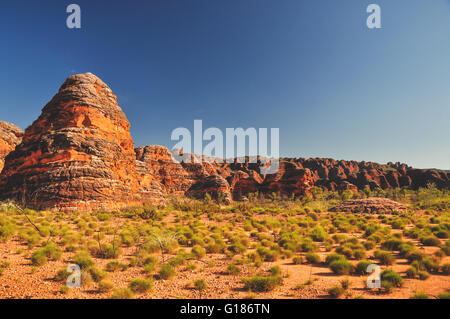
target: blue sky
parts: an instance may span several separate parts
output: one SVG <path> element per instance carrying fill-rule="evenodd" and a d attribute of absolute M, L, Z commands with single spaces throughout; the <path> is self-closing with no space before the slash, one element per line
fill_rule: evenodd
<path fill-rule="evenodd" d="M 344 0 L 340 1 L 310 0 L 238 0 L 90 1 L 16 1 L 3 2 L 0 12 L 0 119 L 25 128 L 32 123 L 68 76 L 75 73 L 91 72 L 99 76 L 112 88 L 131 124 L 131 131 L 136 145 L 158 144 L 173 146 L 170 136 L 173 129 L 180 127 L 192 128 L 194 119 L 203 119 L 203 127 L 257 127 L 280 127 L 280 151 L 282 156 L 301 157 L 324 157 L 382 162 L 400 161 L 416 167 L 450 169 L 450 2 L 446 0 Z M 82 11 L 82 29 L 70 31 L 66 26 L 66 7 L 71 3 L 80 4 Z M 382 11 L 382 30 L 369 30 L 366 26 L 366 7 L 371 3 L 380 4 Z"/>

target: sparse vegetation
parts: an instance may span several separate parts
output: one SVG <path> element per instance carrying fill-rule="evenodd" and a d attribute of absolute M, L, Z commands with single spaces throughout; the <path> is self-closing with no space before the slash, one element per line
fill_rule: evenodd
<path fill-rule="evenodd" d="M 27 214 L 40 231 L 36 230 L 22 214 L 0 209 L 0 245 L 15 245 L 5 257 L 10 263 L 0 262 L 0 275 L 3 281 L 8 279 L 14 267 L 24 267 L 29 275 L 35 276 L 52 269 L 48 276 L 56 294 L 73 294 L 62 285 L 70 274 L 65 268 L 70 264 L 78 264 L 82 270 L 81 296 L 86 297 L 92 289 L 104 297 L 126 299 L 152 291 L 152 278 L 161 279 L 155 285 L 169 287 L 165 281 L 170 279 L 170 285 L 182 290 L 185 297 L 204 297 L 205 291 L 195 284 L 198 279 L 207 282 L 212 274 L 219 285 L 230 285 L 240 297 L 255 296 L 270 291 L 276 295 L 290 294 L 297 296 L 310 295 L 310 285 L 316 289 L 312 275 L 317 276 L 330 285 L 341 284 L 328 290 L 317 284 L 317 293 L 334 298 L 353 298 L 356 288 L 350 286 L 360 275 L 365 281 L 368 266 L 373 263 L 381 266 L 383 292 L 397 296 L 397 292 L 404 289 L 403 283 L 415 279 L 423 280 L 424 293 L 432 296 L 426 288 L 433 280 L 427 279 L 433 276 L 448 276 L 450 271 L 448 257 L 450 253 L 448 193 L 428 189 L 379 191 L 378 196 L 395 197 L 409 206 L 407 212 L 380 215 L 359 213 L 327 212 L 330 207 L 341 202 L 343 194 L 314 190 L 313 199 L 291 199 L 248 197 L 248 202 L 236 202 L 229 206 L 219 205 L 213 201 L 199 201 L 173 196 L 164 207 L 153 206 L 149 208 L 135 207 L 113 212 L 70 214 L 27 210 Z M 288 285 L 298 270 L 311 278 L 305 283 Z M 323 276 L 317 275 L 319 267 L 329 267 L 329 273 Z M 358 291 L 358 297 L 370 297 L 375 291 Z M 368 196 L 362 192 L 350 195 L 354 198 Z M 162 291 L 158 288 L 151 293 L 161 298 Z M 208 289 L 208 295 L 215 296 L 215 289 Z M 251 293 L 238 292 L 242 286 Z M 449 293 L 442 286 L 442 297 Z M 177 278 L 187 278 L 187 283 Z"/>

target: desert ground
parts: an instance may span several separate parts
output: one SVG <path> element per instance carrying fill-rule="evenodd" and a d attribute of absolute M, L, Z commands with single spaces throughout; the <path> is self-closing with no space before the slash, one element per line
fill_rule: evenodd
<path fill-rule="evenodd" d="M 288 200 L 252 197 L 246 202 L 236 202 L 226 206 L 218 204 L 208 198 L 201 201 L 178 197 L 172 197 L 164 207 L 152 206 L 132 207 L 114 212 L 79 213 L 21 210 L 9 203 L 4 203 L 0 210 L 0 298 L 33 299 L 109 298 L 170 299 L 228 298 L 232 299 L 255 298 L 282 299 L 349 298 L 448 298 L 450 285 L 448 190 L 427 189 L 378 195 L 394 197 L 408 208 L 405 212 L 375 213 L 329 211 L 333 207 L 352 197 L 363 196 L 326 192 L 316 189 L 312 197 Z M 367 289 L 366 280 L 369 275 L 365 270 L 370 263 L 381 266 L 381 288 Z M 69 288 L 66 283 L 69 274 L 66 269 L 71 263 L 81 266 L 81 287 Z"/>

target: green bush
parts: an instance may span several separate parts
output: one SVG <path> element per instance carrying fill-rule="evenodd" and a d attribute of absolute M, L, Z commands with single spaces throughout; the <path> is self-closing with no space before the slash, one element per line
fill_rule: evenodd
<path fill-rule="evenodd" d="M 350 287 L 350 283 L 351 284 L 349 279 L 344 279 L 340 281 L 342 288 L 346 290 Z"/>
<path fill-rule="evenodd" d="M 402 239 L 394 238 L 392 239 L 390 239 L 382 243 L 381 248 L 385 250 L 394 251 L 398 251 L 403 243 Z"/>
<path fill-rule="evenodd" d="M 107 273 L 104 271 L 100 269 L 93 267 L 89 269 L 89 272 L 92 278 L 95 282 L 99 282 L 106 278 L 107 277 Z"/>
<path fill-rule="evenodd" d="M 98 290 L 103 293 L 105 293 L 111 291 L 113 288 L 113 283 L 107 280 L 103 280 L 99 282 L 98 286 Z"/>
<path fill-rule="evenodd" d="M 429 236 L 427 237 L 422 237 L 420 238 L 420 242 L 425 246 L 440 246 L 440 241 L 437 237 L 433 236 Z"/>
<path fill-rule="evenodd" d="M 327 255 L 325 259 L 325 263 L 328 265 L 330 265 L 333 261 L 346 259 L 344 255 L 339 254 L 335 253 L 331 253 Z"/>
<path fill-rule="evenodd" d="M 36 266 L 41 266 L 47 263 L 48 259 L 57 260 L 61 258 L 62 252 L 60 248 L 54 243 L 53 242 L 49 242 L 48 244 L 34 252 L 31 258 L 32 264 Z"/>
<path fill-rule="evenodd" d="M 113 292 L 110 298 L 113 299 L 134 299 L 134 294 L 131 290 L 127 288 L 122 288 L 124 289 L 118 289 Z"/>
<path fill-rule="evenodd" d="M 381 279 L 382 283 L 384 282 L 388 282 L 392 284 L 395 287 L 401 287 L 403 283 L 403 280 L 400 275 L 396 272 L 390 269 L 385 269 L 381 274 Z"/>
<path fill-rule="evenodd" d="M 413 267 L 411 267 L 407 269 L 406 274 L 408 278 L 416 278 L 418 276 L 418 272 L 417 268 Z"/>
<path fill-rule="evenodd" d="M 265 292 L 272 291 L 277 286 L 282 284 L 282 278 L 279 276 L 270 276 L 266 277 L 258 276 L 253 276 L 255 277 L 243 279 L 244 285 L 245 283 L 244 289 L 249 290 L 253 292 Z"/>
<path fill-rule="evenodd" d="M 195 279 L 194 285 L 195 289 L 199 291 L 202 291 L 207 289 L 207 285 L 205 281 L 203 280 L 205 279 L 197 279 L 196 281 Z"/>
<path fill-rule="evenodd" d="M 353 268 L 352 264 L 345 259 L 340 259 L 342 260 L 336 260 L 330 263 L 329 267 L 333 272 L 334 273 L 340 275 L 347 275 L 351 273 Z"/>
<path fill-rule="evenodd" d="M 417 261 L 422 262 L 425 257 L 425 256 L 422 252 L 415 250 L 411 251 L 406 255 L 406 257 L 410 263 Z"/>
<path fill-rule="evenodd" d="M 193 247 L 191 252 L 195 258 L 199 259 L 199 260 L 203 258 L 206 254 L 206 252 L 205 248 L 204 248 L 199 245 L 197 245 Z"/>
<path fill-rule="evenodd" d="M 438 295 L 439 299 L 450 299 L 450 292 L 446 291 L 448 292 L 443 292 Z"/>
<path fill-rule="evenodd" d="M 159 272 L 159 277 L 164 280 L 167 280 L 175 276 L 176 274 L 175 268 L 172 265 L 168 264 L 163 264 Z"/>
<path fill-rule="evenodd" d="M 262 261 L 272 262 L 277 260 L 279 256 L 279 252 L 275 250 L 270 250 L 264 247 L 258 247 L 257 250 L 258 255 L 264 260 Z"/>
<path fill-rule="evenodd" d="M 42 251 L 39 250 L 32 254 L 31 261 L 34 266 L 41 266 L 47 263 L 48 260 L 46 256 Z"/>
<path fill-rule="evenodd" d="M 366 257 L 366 251 L 362 249 L 355 249 L 353 252 L 353 254 L 354 258 L 358 260 L 362 259 Z"/>
<path fill-rule="evenodd" d="M 326 231 L 320 226 L 316 226 L 311 232 L 309 235 L 312 239 L 312 240 L 317 242 L 321 242 L 325 241 L 328 237 L 328 235 Z"/>
<path fill-rule="evenodd" d="M 367 270 L 368 266 L 372 264 L 373 263 L 367 260 L 363 260 L 357 263 L 355 270 L 355 273 L 359 275 L 363 275 L 367 274 Z"/>
<path fill-rule="evenodd" d="M 395 258 L 391 253 L 384 251 L 377 250 L 374 254 L 376 259 L 378 259 L 381 265 L 391 265 L 395 263 Z"/>
<path fill-rule="evenodd" d="M 429 299 L 429 295 L 427 293 L 423 292 L 416 292 L 415 294 L 410 297 L 410 299 Z"/>
<path fill-rule="evenodd" d="M 78 265 L 81 269 L 85 269 L 90 267 L 94 265 L 94 262 L 87 252 L 80 252 L 80 253 L 76 255 L 73 259 L 73 262 Z"/>
<path fill-rule="evenodd" d="M 273 266 L 270 270 L 270 272 L 272 276 L 276 276 L 281 275 L 281 270 L 280 266 L 276 265 L 277 266 Z"/>
<path fill-rule="evenodd" d="M 296 256 L 293 258 L 293 262 L 295 265 L 302 264 L 303 260 L 301 256 Z"/>
<path fill-rule="evenodd" d="M 345 293 L 345 289 L 343 287 L 339 286 L 334 286 L 328 289 L 328 291 L 329 295 L 334 298 L 338 298 L 344 294 Z"/>
<path fill-rule="evenodd" d="M 59 282 L 66 281 L 70 275 L 66 268 L 63 268 L 58 271 L 54 278 L 54 280 Z"/>
<path fill-rule="evenodd" d="M 110 272 L 114 272 L 117 271 L 122 270 L 122 271 L 127 269 L 128 267 L 128 266 L 117 261 L 110 261 L 106 266 L 106 271 Z"/>
<path fill-rule="evenodd" d="M 237 265 L 233 264 L 229 264 L 227 267 L 227 273 L 230 275 L 236 275 L 240 273 L 240 269 Z"/>
<path fill-rule="evenodd" d="M 305 257 L 308 263 L 315 264 L 321 263 L 320 262 L 320 256 L 318 254 L 312 253 L 307 253 Z"/>
<path fill-rule="evenodd" d="M 140 279 L 133 279 L 129 284 L 129 288 L 135 293 L 144 293 L 152 289 L 152 283 L 150 280 Z"/>

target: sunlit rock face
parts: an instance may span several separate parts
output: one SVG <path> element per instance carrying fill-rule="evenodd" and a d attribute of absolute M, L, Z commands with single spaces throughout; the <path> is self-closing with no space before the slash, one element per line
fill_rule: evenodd
<path fill-rule="evenodd" d="M 27 206 L 38 209 L 84 210 L 115 209 L 143 201 L 137 181 L 134 145 L 129 131 L 130 125 L 125 115 L 117 103 L 117 98 L 106 84 L 92 73 L 72 75 L 66 80 L 52 100 L 44 107 L 40 116 L 25 132 L 22 142 L 7 158 L 0 182 L 0 198 L 11 199 L 26 203 Z"/>

